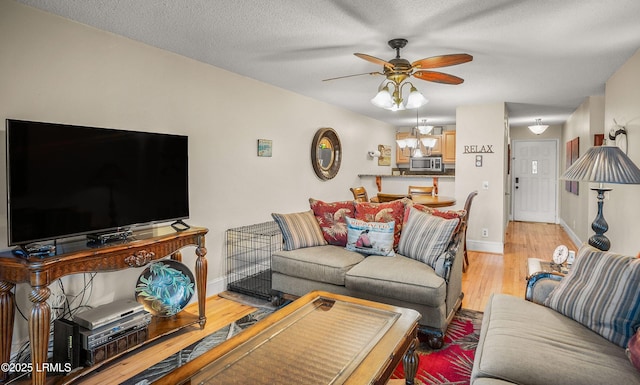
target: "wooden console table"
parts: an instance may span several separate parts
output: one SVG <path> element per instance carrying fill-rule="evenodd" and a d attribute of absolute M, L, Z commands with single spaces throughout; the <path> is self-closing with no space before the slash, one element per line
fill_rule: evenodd
<path fill-rule="evenodd" d="M 50 307 L 46 301 L 51 293 L 48 286 L 58 278 L 71 274 L 114 271 L 143 266 L 153 261 L 170 255 L 172 259 L 180 261 L 182 257 L 179 250 L 187 246 L 196 246 L 197 257 L 195 267 L 199 313 L 199 317 L 190 324 L 199 323 L 203 328 L 206 321 L 205 313 L 207 268 L 205 238 L 208 229 L 195 227 L 179 232 L 168 226 L 157 228 L 152 228 L 135 232 L 125 241 L 118 241 L 102 245 L 92 245 L 83 240 L 58 244 L 56 255 L 45 257 L 18 257 L 9 251 L 0 253 L 0 362 L 6 363 L 10 362 L 11 344 L 15 310 L 15 299 L 11 290 L 17 283 L 29 283 L 32 288 L 28 298 L 33 304 L 29 317 L 29 333 L 32 364 L 32 384 L 46 384 L 46 374 L 43 363 L 47 363 L 47 352 L 50 330 Z M 8 373 L 1 372 L 2 380 L 6 380 Z M 167 334 L 169 330 L 160 328 L 159 333 Z M 172 318 L 168 318 L 166 322 L 171 323 Z"/>

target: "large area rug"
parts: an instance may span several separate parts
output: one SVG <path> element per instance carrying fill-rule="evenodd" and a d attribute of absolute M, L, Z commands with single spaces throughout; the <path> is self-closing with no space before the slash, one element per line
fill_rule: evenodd
<path fill-rule="evenodd" d="M 454 384 L 459 385 L 469 384 L 476 349 L 478 342 L 483 313 L 470 310 L 461 309 L 457 313 L 448 328 L 443 348 L 436 350 L 430 349 L 426 343 L 422 342 L 417 350 L 420 359 L 417 373 L 415 379 L 417 384 L 436 385 Z M 401 363 L 391 378 L 404 378 L 404 371 Z"/>

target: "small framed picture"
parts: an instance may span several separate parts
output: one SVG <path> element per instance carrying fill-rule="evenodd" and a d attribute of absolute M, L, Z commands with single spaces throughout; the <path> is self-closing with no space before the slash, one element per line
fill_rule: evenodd
<path fill-rule="evenodd" d="M 272 155 L 272 140 L 262 139 L 258 139 L 257 148 L 257 155 L 260 157 L 271 157 Z"/>

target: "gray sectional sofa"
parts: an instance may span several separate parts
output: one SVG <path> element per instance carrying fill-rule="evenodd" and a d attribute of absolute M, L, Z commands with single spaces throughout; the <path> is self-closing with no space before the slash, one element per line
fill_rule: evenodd
<path fill-rule="evenodd" d="M 640 273 L 640 260 L 636 258 L 617 256 L 583 246 L 580 250 L 572 272 L 560 281 L 555 276 L 548 274 L 544 278 L 534 280 L 536 285 L 530 289 L 531 301 L 503 294 L 494 294 L 487 304 L 482 323 L 479 343 L 476 351 L 471 380 L 471 385 L 495 385 L 518 384 L 536 385 L 573 384 L 579 385 L 630 384 L 640 384 L 640 373 L 631 363 L 625 352 L 627 336 L 636 331 L 640 323 L 638 308 Z M 627 328 L 626 335 L 615 335 L 620 331 Z"/>
<path fill-rule="evenodd" d="M 312 232 L 320 229 L 307 229 L 303 231 L 300 223 L 286 225 L 287 220 L 294 222 L 290 215 L 311 215 L 307 212 L 286 215 L 273 214 L 284 233 L 286 249 L 272 254 L 272 288 L 278 296 L 301 296 L 313 290 L 322 290 L 414 309 L 421 313 L 420 330 L 428 343 L 435 348 L 441 347 L 447 326 L 461 305 L 463 295 L 461 287 L 463 255 L 464 229 L 458 226 L 448 235 L 442 251 L 430 264 L 420 259 L 420 244 L 413 244 L 414 248 L 408 247 L 409 232 L 422 241 L 429 239 L 431 234 L 421 234 L 420 230 L 430 232 L 413 224 L 412 219 L 436 220 L 411 211 L 402 216 L 408 220 L 401 229 L 399 245 L 393 256 L 369 255 L 349 250 L 344 245 L 318 241 L 303 241 L 304 247 L 293 245 L 286 246 L 288 236 L 295 238 L 295 234 L 287 234 L 294 227 L 298 227 L 294 232 Z M 326 238 L 331 239 L 329 235 L 343 232 L 342 223 L 332 222 L 331 232 L 324 226 L 321 231 Z M 321 225 L 324 218 L 336 218 L 340 216 L 335 213 L 345 209 L 344 205 L 327 214 L 316 210 L 315 214 Z M 385 213 L 385 204 L 367 203 L 366 209 L 376 208 Z M 403 203 L 402 210 L 416 210 L 406 199 Z M 463 216 L 465 211 L 457 211 L 457 216 Z M 358 203 L 353 203 L 355 208 L 360 207 Z M 403 250 L 411 256 L 402 255 Z"/>

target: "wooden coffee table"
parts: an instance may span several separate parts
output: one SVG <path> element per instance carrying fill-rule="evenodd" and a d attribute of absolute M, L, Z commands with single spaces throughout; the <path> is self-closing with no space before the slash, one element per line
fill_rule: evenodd
<path fill-rule="evenodd" d="M 159 379 L 155 384 L 294 384 L 385 384 L 401 359 L 405 369 L 405 384 L 413 384 L 419 358 L 415 350 L 418 344 L 417 329 L 420 316 L 415 310 L 407 309 L 325 292 L 312 292 L 302 297 L 190 362 Z"/>

